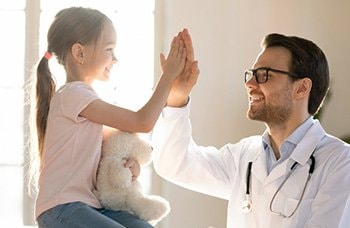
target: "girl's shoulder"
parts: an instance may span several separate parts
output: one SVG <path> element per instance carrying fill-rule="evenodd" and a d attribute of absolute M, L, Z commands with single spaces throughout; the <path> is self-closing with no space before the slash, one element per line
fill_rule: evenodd
<path fill-rule="evenodd" d="M 69 90 L 73 90 L 80 89 L 94 91 L 94 89 L 89 85 L 81 81 L 73 81 L 75 82 L 70 82 L 66 83 L 60 87 L 57 91 L 58 92 L 66 91 Z"/>
<path fill-rule="evenodd" d="M 71 104 L 84 102 L 82 103 L 88 102 L 88 103 L 92 101 L 92 100 L 99 99 L 99 96 L 91 86 L 83 82 L 77 81 L 73 82 L 70 82 L 65 84 L 58 89 L 53 98 L 53 101 L 56 101 L 60 103 L 69 103 Z"/>
<path fill-rule="evenodd" d="M 74 81 L 76 82 L 70 82 L 63 85 L 57 90 L 56 95 L 61 96 L 83 96 L 90 95 L 97 96 L 97 95 L 94 89 L 89 85 L 83 82 L 79 81 Z"/>

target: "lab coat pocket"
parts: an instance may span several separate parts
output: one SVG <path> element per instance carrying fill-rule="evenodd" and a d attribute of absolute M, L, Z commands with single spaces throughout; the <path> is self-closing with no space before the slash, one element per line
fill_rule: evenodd
<path fill-rule="evenodd" d="M 309 224 L 308 226 L 308 220 L 311 214 L 311 208 L 313 201 L 313 199 L 303 199 L 300 203 L 295 212 L 290 218 L 286 218 L 282 220 L 281 227 L 290 227 L 317 228 L 331 228 L 326 224 Z M 298 204 L 298 200 L 292 198 L 291 198 L 286 199 L 285 213 L 289 213 L 294 210 L 297 204 Z"/>
<path fill-rule="evenodd" d="M 308 190 L 307 182 L 308 174 L 308 167 L 301 167 L 295 171 L 284 183 L 280 189 L 275 193 L 275 198 L 273 199 L 270 207 L 273 212 L 275 212 L 283 217 L 291 218 L 295 217 L 302 218 L 301 220 L 310 213 L 310 210 L 313 196 L 309 195 Z"/>
<path fill-rule="evenodd" d="M 287 195 L 282 192 L 279 192 L 275 197 L 274 199 L 271 199 L 270 205 L 270 209 L 273 213 L 278 215 L 282 217 L 288 218 L 293 216 L 300 208 L 301 205 L 299 205 L 298 206 L 299 200 L 298 198 L 293 198 Z"/>

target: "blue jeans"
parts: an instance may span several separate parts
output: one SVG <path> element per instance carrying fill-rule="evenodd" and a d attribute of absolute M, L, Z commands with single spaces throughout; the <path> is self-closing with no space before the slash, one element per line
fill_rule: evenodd
<path fill-rule="evenodd" d="M 85 204 L 81 202 L 74 202 L 72 203 L 60 205 L 48 210 L 40 215 L 37 219 L 38 224 L 40 228 L 153 228 L 150 224 L 134 215 L 128 212 L 124 211 L 115 211 L 104 209 L 97 209 Z"/>

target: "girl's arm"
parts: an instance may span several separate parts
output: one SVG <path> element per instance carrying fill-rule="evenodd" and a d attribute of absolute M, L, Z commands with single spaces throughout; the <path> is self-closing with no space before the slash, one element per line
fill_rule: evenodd
<path fill-rule="evenodd" d="M 174 80 L 175 80 L 176 76 L 180 75 L 184 68 L 186 60 L 186 48 L 183 40 L 179 35 L 174 38 L 171 44 L 171 48 L 169 53 L 167 59 L 161 54 L 161 58 L 163 73 L 153 94 L 149 101 L 139 110 L 135 112 L 130 110 L 113 105 L 100 100 L 96 100 L 90 103 L 80 114 L 82 116 L 94 122 L 116 128 L 123 131 L 132 132 L 148 132 L 152 130 L 162 110 L 165 105 Z"/>

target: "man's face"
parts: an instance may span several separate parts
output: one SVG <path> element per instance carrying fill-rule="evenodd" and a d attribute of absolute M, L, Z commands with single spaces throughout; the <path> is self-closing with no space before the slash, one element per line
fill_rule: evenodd
<path fill-rule="evenodd" d="M 260 84 L 256 82 L 255 77 L 246 82 L 246 86 L 249 100 L 249 107 L 247 113 L 248 118 L 265 122 L 268 125 L 280 125 L 291 117 L 293 104 L 292 95 L 292 82 L 288 75 L 271 71 L 268 72 L 268 80 L 264 83 Z M 291 60 L 291 54 L 288 49 L 281 47 L 269 47 L 271 48 L 264 49 L 258 56 L 253 66 L 253 69 L 264 67 L 285 71 L 289 72 L 289 67 Z"/>

